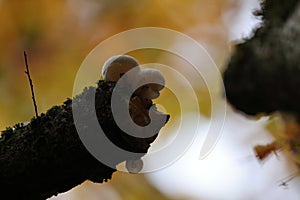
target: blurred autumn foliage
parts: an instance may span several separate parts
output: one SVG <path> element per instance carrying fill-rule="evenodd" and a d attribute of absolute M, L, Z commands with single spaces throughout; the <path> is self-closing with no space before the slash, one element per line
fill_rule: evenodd
<path fill-rule="evenodd" d="M 0 4 L 0 23 L 1 27 L 0 36 L 0 91 L 1 95 L 0 104 L 0 130 L 17 122 L 29 120 L 33 115 L 29 87 L 24 72 L 24 62 L 22 53 L 25 49 L 28 53 L 28 57 L 40 112 L 43 112 L 55 104 L 59 104 L 66 98 L 71 96 L 74 78 L 81 62 L 93 47 L 108 37 L 128 29 L 147 26 L 156 26 L 169 28 L 187 33 L 192 36 L 208 42 L 218 60 L 223 56 L 217 48 L 226 46 L 228 30 L 224 16 L 232 15 L 239 4 L 238 1 L 229 0 L 225 1 L 218 0 L 208 1 L 201 0 L 175 1 L 143 0 L 139 1 L 105 0 L 98 1 L 94 0 L 65 0 L 43 1 L 31 0 L 26 1 L 2 0 Z"/>

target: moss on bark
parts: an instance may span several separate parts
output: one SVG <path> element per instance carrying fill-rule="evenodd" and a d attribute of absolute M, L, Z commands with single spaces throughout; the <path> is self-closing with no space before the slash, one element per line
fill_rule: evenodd
<path fill-rule="evenodd" d="M 110 106 L 112 90 L 115 85 L 99 81 L 98 87 L 85 88 L 83 92 L 72 100 L 70 99 L 66 100 L 63 105 L 53 107 L 46 112 L 38 117 L 33 119 L 28 125 L 18 124 L 3 131 L 0 140 L 0 192 L 1 199 L 22 199 L 39 200 L 48 198 L 59 193 L 64 192 L 87 180 L 101 183 L 110 179 L 116 170 L 105 165 L 94 158 L 85 148 L 80 139 L 73 121 L 72 108 L 75 104 L 84 110 L 88 111 L 96 107 L 96 112 L 98 120 L 105 133 L 112 142 L 124 149 L 145 154 L 157 135 L 144 139 L 131 137 L 127 138 L 125 133 L 120 130 L 113 119 Z M 93 90 L 96 90 L 95 99 L 96 105 L 89 104 L 91 94 Z M 116 163 L 124 161 L 129 158 L 121 157 L 116 159 Z M 90 112 L 82 113 L 84 115 Z"/>

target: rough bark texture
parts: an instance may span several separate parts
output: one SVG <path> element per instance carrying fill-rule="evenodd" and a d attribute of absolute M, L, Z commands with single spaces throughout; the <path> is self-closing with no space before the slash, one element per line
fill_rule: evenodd
<path fill-rule="evenodd" d="M 91 110 L 92 106 L 96 106 L 96 112 L 99 123 L 110 140 L 121 148 L 135 152 L 146 153 L 157 134 L 149 138 L 142 139 L 129 136 L 120 130 L 113 119 L 110 106 L 111 94 L 114 84 L 108 84 L 100 80 L 97 88 L 91 87 L 84 90 L 82 94 L 74 98 L 73 103 L 70 98 L 60 106 L 55 106 L 37 118 L 33 118 L 29 125 L 18 124 L 2 132 L 0 140 L 0 193 L 1 199 L 20 199 L 41 200 L 66 191 L 87 180 L 101 183 L 110 179 L 116 170 L 109 167 L 101 163 L 92 156 L 86 149 L 82 143 L 78 135 L 73 121 L 72 108 L 75 104 L 80 106 L 84 110 Z M 96 91 L 95 99 L 96 105 L 89 104 L 89 98 L 93 90 Z M 129 158 L 119 157 L 116 164 Z M 82 112 L 83 115 L 90 112 Z"/>
<path fill-rule="evenodd" d="M 224 81 L 227 99 L 237 109 L 247 114 L 254 115 L 260 113 L 270 113 L 276 111 L 283 111 L 293 113 L 300 117 L 300 94 L 299 90 L 300 86 L 300 8 L 299 0 L 289 0 L 285 1 L 277 0 L 267 0 L 262 4 L 263 9 L 258 15 L 262 14 L 263 23 L 261 28 L 255 31 L 254 35 L 251 39 L 246 39 L 244 43 L 237 45 L 235 52 L 232 57 L 224 74 Z"/>

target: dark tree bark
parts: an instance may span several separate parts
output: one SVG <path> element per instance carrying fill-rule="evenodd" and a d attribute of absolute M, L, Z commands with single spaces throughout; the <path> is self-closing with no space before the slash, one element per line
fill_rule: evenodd
<path fill-rule="evenodd" d="M 260 113 L 271 113 L 275 111 L 282 111 L 292 113 L 299 117 L 300 115 L 300 94 L 299 90 L 300 86 L 300 8 L 299 0 L 289 0 L 285 1 L 277 0 L 267 0 L 262 4 L 263 10 L 256 15 L 262 15 L 263 22 L 262 27 L 255 31 L 253 37 L 245 40 L 243 44 L 238 44 L 224 74 L 224 81 L 227 99 L 237 109 L 247 114 L 254 115 Z"/>
<path fill-rule="evenodd" d="M 72 106 L 75 105 L 88 112 L 83 112 L 82 115 L 88 115 L 89 111 L 96 107 L 96 112 L 99 123 L 110 140 L 121 148 L 134 152 L 145 154 L 157 135 L 147 138 L 136 138 L 128 135 L 119 129 L 114 120 L 111 111 L 111 96 L 114 85 L 99 81 L 97 88 L 93 87 L 87 88 L 79 95 L 72 100 L 68 99 L 62 106 L 55 106 L 37 118 L 33 118 L 31 122 L 27 125 L 19 124 L 2 132 L 2 136 L 0 139 L 0 199 L 21 199 L 40 200 L 48 198 L 59 193 L 64 192 L 87 180 L 100 183 L 111 179 L 112 175 L 116 170 L 103 164 L 94 158 L 86 149 L 82 143 L 76 130 L 73 119 L 72 110 Z M 149 105 L 139 104 L 142 100 L 138 102 L 134 101 L 132 104 L 143 110 L 139 110 L 131 108 L 131 111 L 139 112 L 149 118 L 148 113 Z M 131 158 L 120 157 L 115 159 L 116 164 Z M 90 104 L 90 96 L 95 94 L 95 105 Z M 157 112 L 157 116 L 164 114 Z M 96 94 L 92 91 L 96 90 Z"/>
<path fill-rule="evenodd" d="M 263 22 L 262 27 L 255 31 L 254 35 L 251 39 L 246 39 L 244 43 L 237 45 L 235 53 L 233 54 L 224 74 L 224 82 L 227 99 L 236 109 L 250 115 L 255 115 L 260 113 L 271 114 L 274 112 L 284 113 L 284 120 L 286 124 L 285 135 L 287 137 L 276 139 L 272 143 L 265 145 L 257 145 L 254 149 L 259 159 L 262 160 L 273 151 L 284 149 L 288 150 L 294 158 L 295 163 L 300 170 L 299 158 L 300 150 L 300 133 L 299 129 L 300 117 L 300 51 L 300 5 L 299 0 L 289 0 L 285 1 L 275 0 L 267 0 L 262 4 L 263 10 L 257 15 L 263 14 Z M 294 128 L 289 130 L 288 124 L 293 124 Z"/>

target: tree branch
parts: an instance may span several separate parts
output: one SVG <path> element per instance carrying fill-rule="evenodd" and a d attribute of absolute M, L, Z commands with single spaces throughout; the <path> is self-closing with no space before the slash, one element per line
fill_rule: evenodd
<path fill-rule="evenodd" d="M 254 37 L 247 39 L 244 43 L 237 45 L 235 52 L 232 56 L 230 61 L 224 74 L 224 84 L 228 101 L 237 109 L 251 115 L 259 113 L 270 113 L 276 111 L 281 111 L 293 113 L 299 117 L 300 115 L 300 95 L 299 91 L 300 85 L 300 67 L 299 63 L 300 53 L 300 7 L 299 0 L 290 0 L 283 2 L 279 0 L 266 0 L 263 4 L 262 15 L 263 13 L 263 23 L 262 27 L 255 31 Z"/>
<path fill-rule="evenodd" d="M 25 199 L 38 200 L 45 199 L 57 194 L 68 190 L 88 179 L 92 181 L 101 183 L 110 179 L 116 170 L 105 165 L 96 160 L 86 149 L 83 145 L 78 135 L 74 124 L 72 112 L 72 106 L 79 106 L 88 113 L 90 109 L 96 108 L 96 112 L 99 123 L 110 140 L 121 148 L 135 152 L 139 152 L 145 154 L 150 145 L 155 139 L 157 134 L 149 138 L 135 138 L 126 134 L 119 129 L 114 120 L 110 109 L 111 95 L 114 85 L 99 81 L 97 88 L 91 87 L 86 89 L 72 100 L 68 99 L 63 105 L 52 107 L 47 113 L 33 119 L 29 125 L 19 124 L 2 132 L 2 136 L 0 139 L 0 193 L 2 199 Z M 90 96 L 95 89 L 96 91 L 95 100 L 96 104 L 95 107 L 89 104 Z M 124 157 L 119 157 L 116 164 L 129 159 Z"/>

